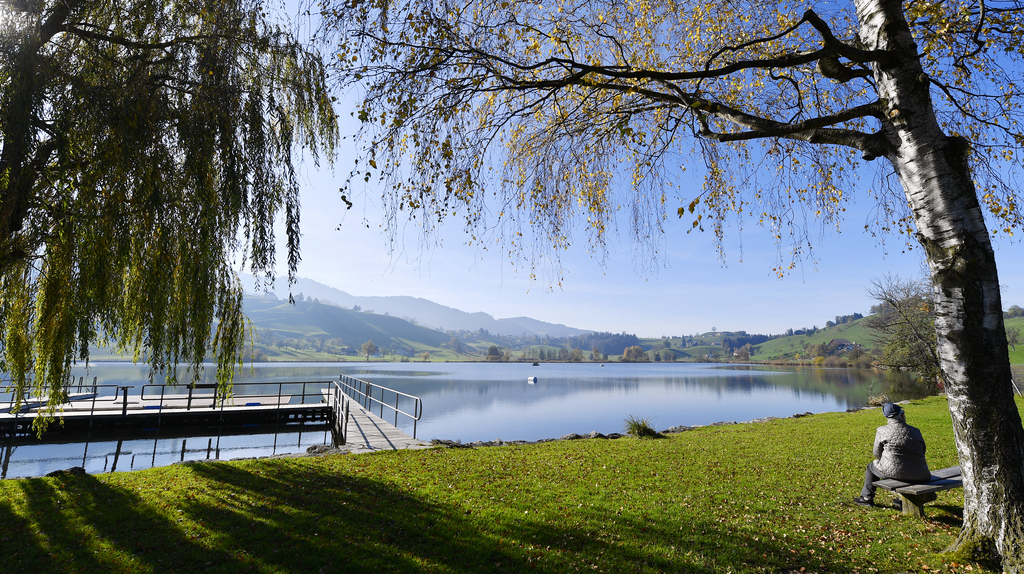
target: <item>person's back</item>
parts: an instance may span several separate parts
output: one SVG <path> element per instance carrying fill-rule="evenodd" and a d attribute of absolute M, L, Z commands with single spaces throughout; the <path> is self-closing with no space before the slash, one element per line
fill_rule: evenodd
<path fill-rule="evenodd" d="M 877 429 L 874 447 L 874 455 L 877 460 L 875 467 L 888 477 L 910 482 L 928 481 L 932 477 L 925 458 L 926 448 L 921 432 L 915 427 L 908 425 L 902 417 L 888 419 L 887 424 Z"/>
<path fill-rule="evenodd" d="M 892 403 L 884 403 L 882 411 L 887 420 L 887 425 L 877 428 L 873 451 L 875 460 L 868 464 L 865 473 L 865 481 L 860 497 L 853 499 L 858 504 L 871 507 L 874 503 L 875 488 L 873 482 L 877 480 L 890 478 L 908 482 L 928 482 L 932 477 L 925 458 L 926 446 L 920 430 L 907 424 L 905 414 L 901 407 Z"/>

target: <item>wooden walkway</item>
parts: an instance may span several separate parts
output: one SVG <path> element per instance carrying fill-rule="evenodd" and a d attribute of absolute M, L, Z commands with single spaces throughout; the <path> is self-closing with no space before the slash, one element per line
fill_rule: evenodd
<path fill-rule="evenodd" d="M 401 450 L 431 448 L 431 442 L 416 439 L 376 415 L 368 412 L 358 404 L 352 403 L 348 423 L 346 444 L 338 447 L 354 454 L 361 453 L 376 452 L 386 450 Z"/>

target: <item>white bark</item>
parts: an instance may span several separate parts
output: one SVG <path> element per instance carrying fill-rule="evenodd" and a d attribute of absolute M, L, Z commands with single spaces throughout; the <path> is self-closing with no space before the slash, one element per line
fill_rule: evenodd
<path fill-rule="evenodd" d="M 968 145 L 963 139 L 946 137 L 937 122 L 927 80 L 899 0 L 855 0 L 860 26 L 860 39 L 868 49 L 888 50 L 893 60 L 873 67 L 879 98 L 886 106 L 886 132 L 892 149 L 887 155 L 901 181 L 914 216 L 920 242 L 927 252 L 934 288 L 938 350 L 951 411 L 958 454 L 964 477 L 964 523 L 959 539 L 951 550 L 962 552 L 972 558 L 998 560 L 1006 572 L 1024 572 L 1024 430 L 1014 402 L 994 254 L 967 161 Z"/>

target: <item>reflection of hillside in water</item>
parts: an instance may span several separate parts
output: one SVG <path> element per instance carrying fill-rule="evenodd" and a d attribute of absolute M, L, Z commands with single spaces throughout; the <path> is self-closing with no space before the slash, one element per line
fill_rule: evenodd
<path fill-rule="evenodd" d="M 540 376 L 538 385 L 524 385 L 521 379 L 510 380 L 501 365 L 487 365 L 493 371 L 484 378 L 470 373 L 414 371 L 384 371 L 362 368 L 357 376 L 413 394 L 440 398 L 443 403 L 451 400 L 452 393 L 494 398 L 534 397 L 538 388 L 550 396 L 566 396 L 581 392 L 640 392 L 641 386 L 649 390 L 658 384 L 667 389 L 713 390 L 718 397 L 733 394 L 750 394 L 756 391 L 784 388 L 799 393 L 833 396 L 853 406 L 865 403 L 869 395 L 884 393 L 895 401 L 922 398 L 932 393 L 929 385 L 908 374 L 869 370 L 802 368 L 780 370 L 776 368 L 752 366 L 705 369 L 701 373 L 682 376 L 593 376 Z"/>
<path fill-rule="evenodd" d="M 756 366 L 743 367 L 752 372 L 768 370 L 774 374 L 770 384 L 780 385 L 799 390 L 833 395 L 842 398 L 852 406 L 865 404 L 869 395 L 885 394 L 892 400 L 920 399 L 935 393 L 934 386 L 920 379 L 914 374 L 884 371 L 872 369 L 833 369 L 796 367 L 788 371 L 781 371 L 776 368 Z"/>
<path fill-rule="evenodd" d="M 913 389 L 910 377 L 898 374 L 894 378 L 882 372 L 827 369 L 708 365 L 640 365 L 610 364 L 601 369 L 598 365 L 545 364 L 535 368 L 518 364 L 438 364 L 416 370 L 386 365 L 361 369 L 363 378 L 424 398 L 423 436 L 469 440 L 493 439 L 495 435 L 529 440 L 592 430 L 612 433 L 626 414 L 653 415 L 657 426 L 704 424 L 726 420 L 741 420 L 806 412 L 840 411 L 864 405 L 871 388 L 874 395 L 892 386 L 888 380 L 895 379 L 906 389 Z M 537 384 L 526 384 L 528 376 L 538 376 Z"/>

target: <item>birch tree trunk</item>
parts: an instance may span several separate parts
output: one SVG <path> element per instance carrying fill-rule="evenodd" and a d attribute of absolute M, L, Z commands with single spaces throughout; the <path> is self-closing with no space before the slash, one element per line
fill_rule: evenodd
<path fill-rule="evenodd" d="M 887 154 L 902 184 L 915 219 L 919 240 L 927 255 L 934 288 L 937 342 L 964 482 L 964 523 L 957 542 L 949 549 L 976 560 L 1000 562 L 1004 571 L 1024 573 L 1024 430 L 1014 401 L 995 259 L 968 162 L 969 145 L 965 139 L 944 135 L 937 121 L 926 76 L 899 0 L 855 0 L 860 27 L 860 39 L 868 49 L 886 50 L 893 59 L 874 65 L 874 78 L 889 121 L 886 134 L 893 151 Z"/>

